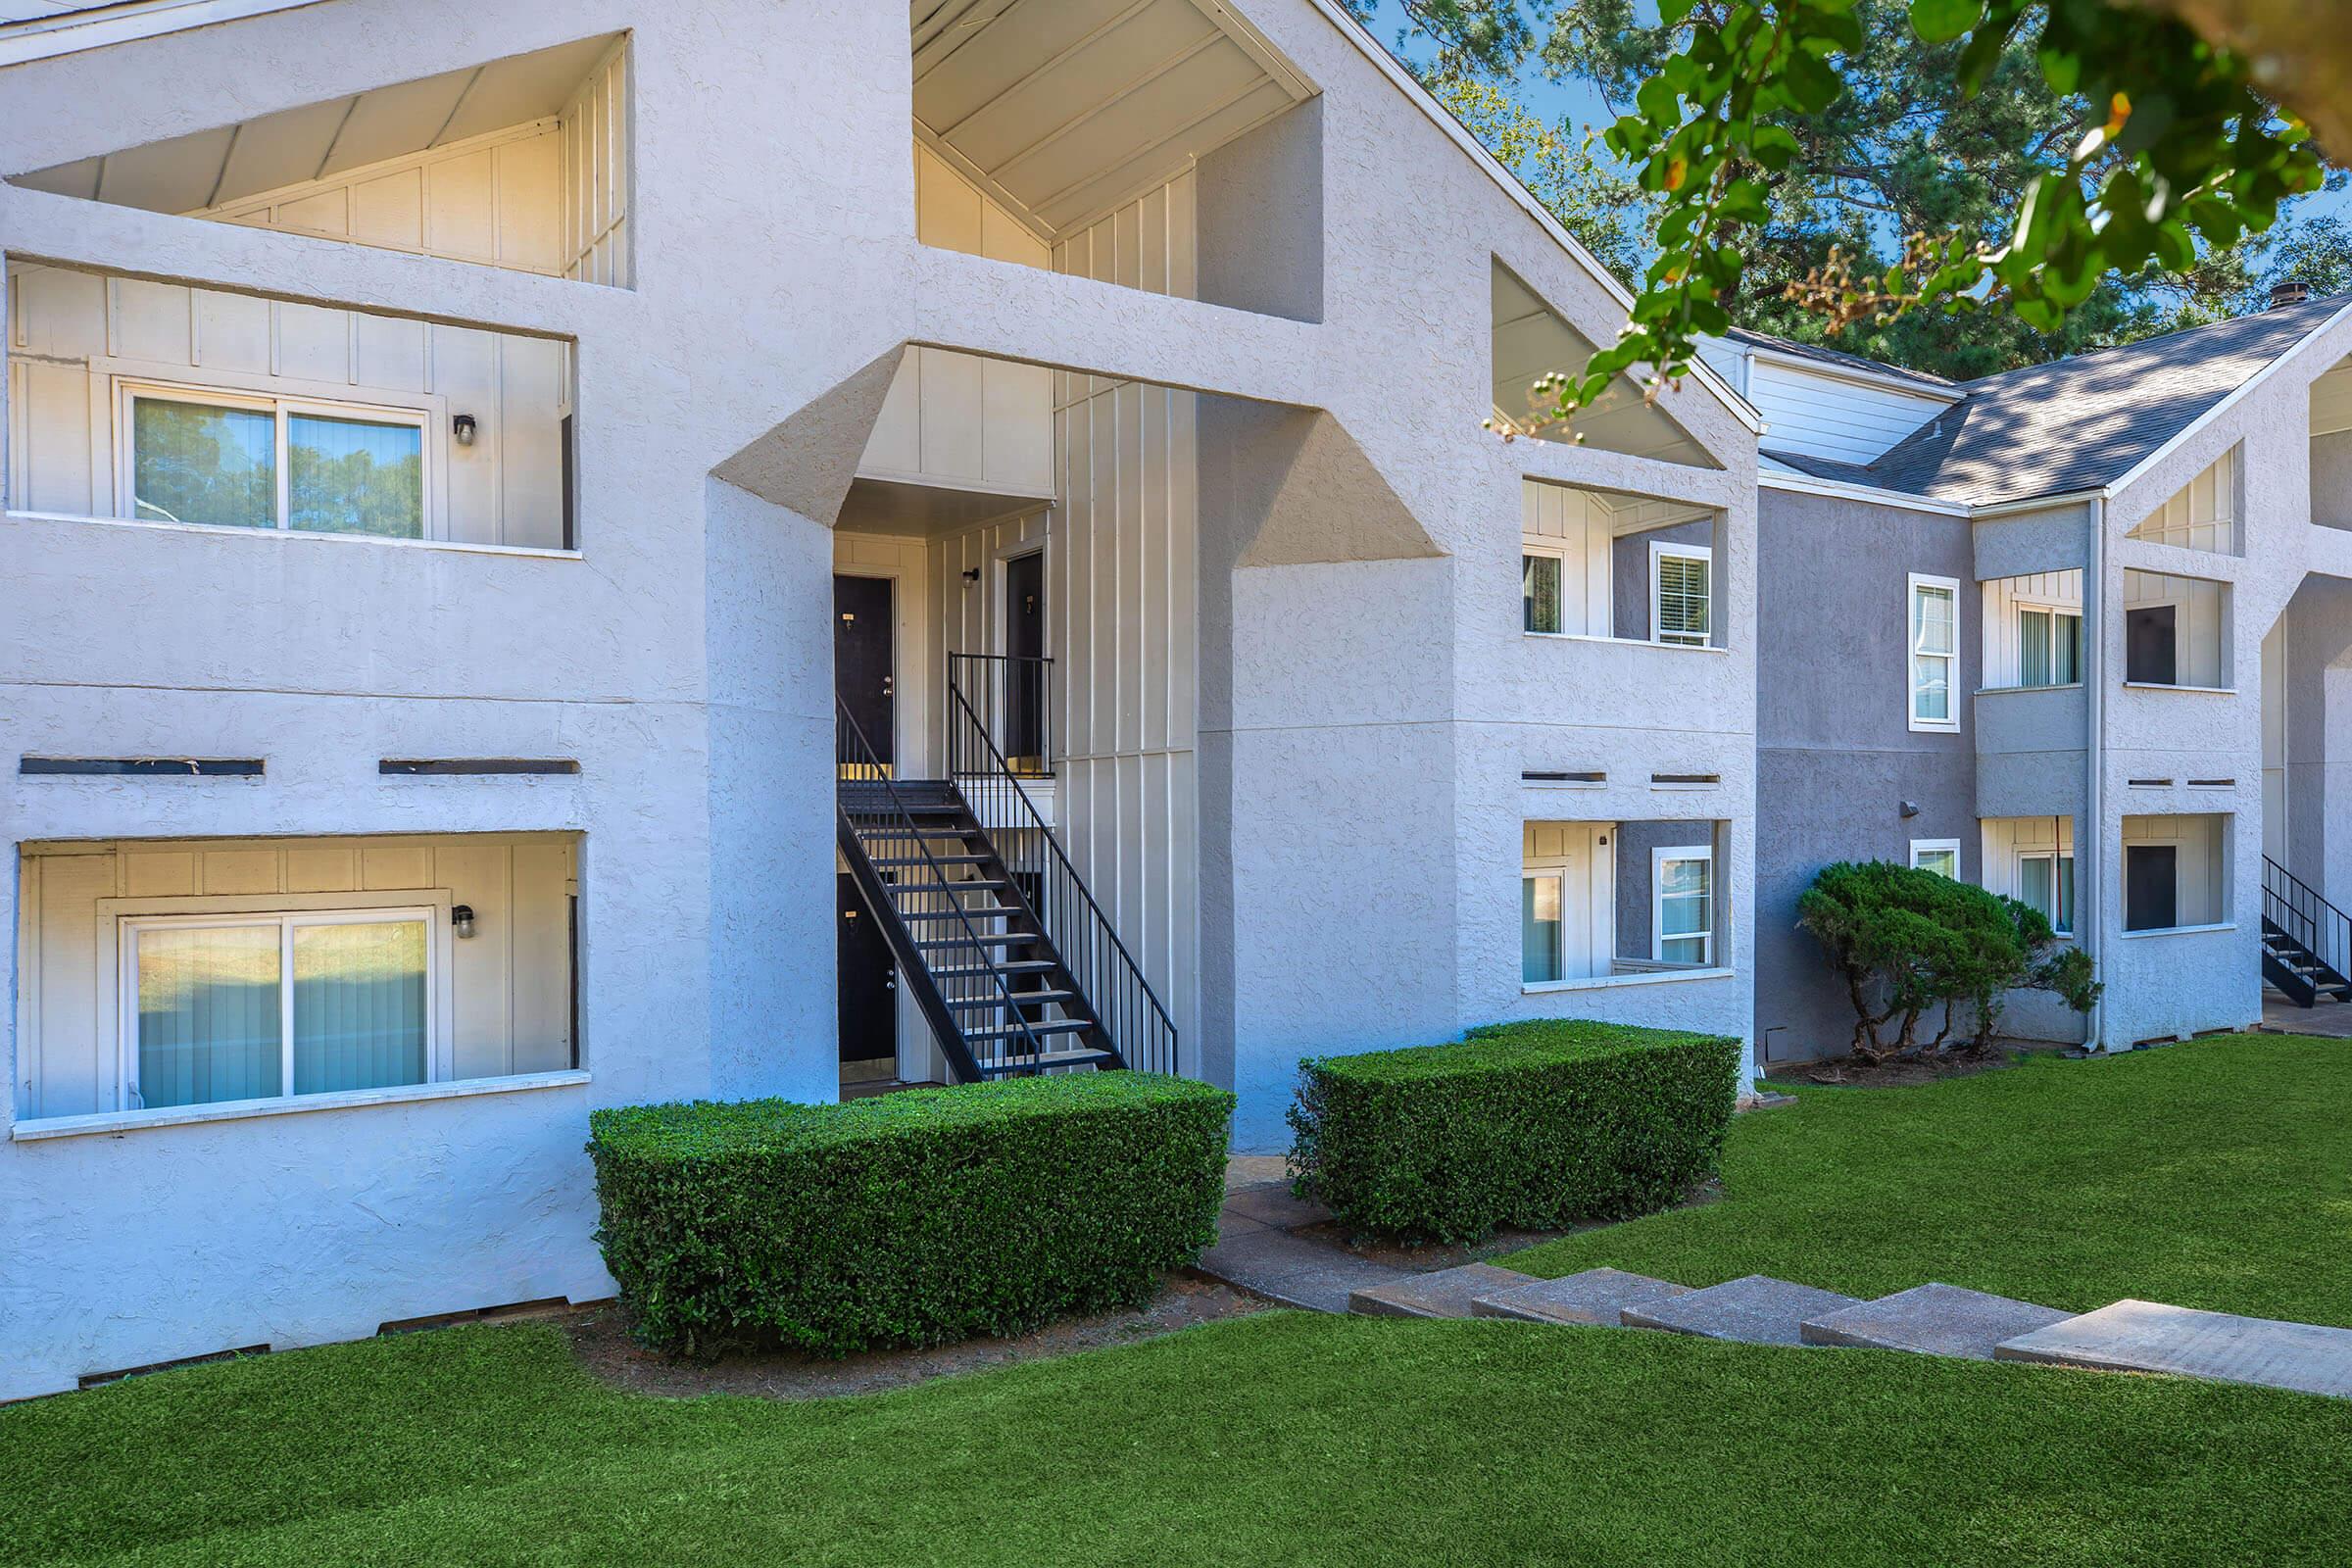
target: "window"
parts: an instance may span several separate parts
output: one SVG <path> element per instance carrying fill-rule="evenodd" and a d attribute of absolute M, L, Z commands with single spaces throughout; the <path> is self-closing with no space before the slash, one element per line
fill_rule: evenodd
<path fill-rule="evenodd" d="M 1959 728 L 1954 692 L 1954 678 L 1958 658 L 1956 604 L 1958 583 L 1953 579 L 1912 574 L 1909 579 L 1910 726 L 1913 730 L 1955 731 Z"/>
<path fill-rule="evenodd" d="M 1551 983 L 1563 977 L 1562 921 L 1563 877 L 1559 870 L 1527 873 L 1523 878 L 1522 921 L 1523 984 Z"/>
<path fill-rule="evenodd" d="M 121 921 L 121 1064 L 125 1107 L 146 1109 L 422 1084 L 433 1077 L 434 910 L 424 906 L 291 913 L 125 917 Z"/>
<path fill-rule="evenodd" d="M 1956 881 L 1961 880 L 1960 845 L 1956 839 L 1913 840 L 1910 847 L 1910 863 L 1913 868 L 1926 869 Z"/>
<path fill-rule="evenodd" d="M 2050 687 L 2077 684 L 2082 680 L 2082 618 L 2079 612 L 2050 609 L 2020 609 L 2018 616 L 2020 687 Z"/>
<path fill-rule="evenodd" d="M 1653 641 L 1684 646 L 1706 646 L 1710 639 L 1711 552 L 1707 547 L 1651 542 L 1651 624 Z"/>
<path fill-rule="evenodd" d="M 2064 936 L 2073 934 L 2075 914 L 2075 858 L 2071 853 L 2043 852 L 2023 853 L 2018 858 L 2017 883 L 2019 901 L 2042 913 L 2049 921 L 2055 933 Z"/>
<path fill-rule="evenodd" d="M 422 539 L 426 533 L 425 415 L 419 411 L 343 405 L 129 383 L 122 389 L 123 481 L 127 514 L 136 519 Z"/>
<path fill-rule="evenodd" d="M 1712 852 L 1709 846 L 1660 847 L 1653 851 L 1652 883 L 1654 961 L 1704 966 L 1712 962 Z"/>
<path fill-rule="evenodd" d="M 1562 609 L 1563 557 L 1557 553 L 1523 551 L 1523 628 L 1527 633 L 1558 634 L 1563 631 Z"/>

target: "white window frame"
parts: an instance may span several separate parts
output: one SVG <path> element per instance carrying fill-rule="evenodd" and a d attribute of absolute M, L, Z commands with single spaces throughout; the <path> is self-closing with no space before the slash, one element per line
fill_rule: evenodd
<path fill-rule="evenodd" d="M 1529 628 L 1525 625 L 1525 582 L 1527 558 L 1540 557 L 1554 561 L 1558 570 L 1560 602 L 1556 607 L 1561 627 L 1565 627 L 1566 553 L 1564 548 L 1545 539 L 1530 535 L 1522 538 L 1522 631 L 1525 636 L 1558 638 L 1573 635 L 1557 628 L 1547 631 Z"/>
<path fill-rule="evenodd" d="M 1649 640 L 1662 646 L 1679 647 L 1707 647 L 1712 646 L 1716 582 L 1713 570 L 1711 546 L 1686 544 L 1652 540 L 1649 549 Z M 1668 558 L 1698 562 L 1706 567 L 1706 625 L 1694 640 L 1688 632 L 1666 633 L 1662 628 L 1662 562 Z"/>
<path fill-rule="evenodd" d="M 362 422 L 412 427 L 420 434 L 420 532 L 411 542 L 434 541 L 444 535 L 439 501 L 436 409 L 425 407 L 373 403 L 127 376 L 115 377 L 117 509 L 131 522 L 172 522 L 179 526 L 230 526 L 240 533 L 402 538 L 398 536 L 354 535 L 341 530 L 292 528 L 290 521 L 289 425 L 292 416 L 307 415 Z M 135 401 L 142 399 L 235 408 L 272 414 L 274 422 L 275 515 L 270 526 L 207 525 L 137 514 Z"/>
<path fill-rule="evenodd" d="M 1555 938 L 1557 945 L 1553 956 L 1555 971 L 1565 971 L 1569 965 L 1565 952 L 1566 867 L 1558 864 L 1531 865 L 1523 866 L 1522 877 L 1524 906 L 1526 883 L 1547 879 L 1555 884 L 1561 917 L 1555 923 Z M 1523 924 L 1520 977 L 1523 987 L 1547 987 L 1561 983 L 1558 972 L 1550 981 L 1528 980 L 1526 976 L 1525 929 Z"/>
<path fill-rule="evenodd" d="M 384 1086 L 393 1093 L 454 1081 L 454 999 L 448 978 L 452 967 L 450 899 L 446 890 L 433 890 L 421 904 L 416 889 L 370 901 L 366 895 L 338 895 L 322 899 L 172 899 L 99 902 L 101 959 L 113 963 L 118 1112 L 176 1120 L 220 1114 L 219 1106 L 293 1106 L 337 1102 L 347 1095 L 373 1095 L 380 1091 L 292 1093 L 292 932 L 301 926 L 419 921 L 425 924 L 426 1001 L 426 1077 L 422 1086 Z M 137 933 L 144 929 L 272 925 L 280 927 L 281 1095 L 152 1109 L 137 1103 Z"/>
<path fill-rule="evenodd" d="M 2071 606 L 2020 599 L 2011 603 L 2011 634 L 2015 647 L 2015 677 L 2010 685 L 2017 690 L 2059 690 L 2082 684 L 2083 656 L 2088 651 L 2081 645 L 2082 608 L 2079 603 Z M 2029 613 L 2041 613 L 2050 617 L 2048 656 L 2051 668 L 2056 666 L 2057 629 L 2060 617 L 2073 617 L 2078 623 L 2077 670 L 2075 680 L 2029 687 L 2024 680 L 2025 651 L 2023 617 Z"/>
<path fill-rule="evenodd" d="M 1957 733 L 1960 729 L 1960 672 L 1964 653 L 1960 625 L 1960 584 L 1956 578 L 1910 572 L 1903 612 L 1904 672 L 1908 727 L 1913 732 Z M 1923 589 L 1947 593 L 1952 607 L 1952 648 L 1948 654 L 1922 654 L 1915 628 L 1921 617 L 1918 612 Z M 1945 684 L 1950 714 L 1943 718 L 1924 717 L 1920 711 L 1921 689 L 1916 674 L 1917 661 L 1923 657 L 1945 660 L 1948 665 Z"/>
<path fill-rule="evenodd" d="M 2060 925 L 2060 866 L 2072 867 L 2076 861 L 2075 851 L 2062 849 L 2020 850 L 2014 857 L 2012 883 L 2019 901 L 2023 904 L 2024 868 L 2029 862 L 2046 860 L 2051 862 L 2051 896 L 2053 907 L 2043 912 L 2049 920 L 2054 934 L 2063 938 L 2071 938 L 2074 934 L 2072 922 Z"/>
<path fill-rule="evenodd" d="M 1676 933 L 1670 940 L 1688 941 L 1695 936 L 1701 940 L 1702 954 L 1694 967 L 1707 968 L 1715 966 L 1715 933 L 1719 923 L 1720 894 L 1715 875 L 1713 845 L 1660 846 L 1651 849 L 1651 891 L 1652 962 L 1681 964 L 1685 961 L 1666 959 L 1662 949 L 1669 936 L 1663 931 L 1664 894 L 1664 873 L 1667 863 L 1683 860 L 1697 860 L 1706 862 L 1708 922 L 1704 933 Z"/>
<path fill-rule="evenodd" d="M 1923 868 L 1921 862 L 1924 856 L 1947 853 L 1954 858 L 1950 880 L 1963 881 L 1961 855 L 1961 841 L 1955 838 L 1934 839 L 1914 839 L 1910 841 L 1910 867 L 1916 869 Z"/>

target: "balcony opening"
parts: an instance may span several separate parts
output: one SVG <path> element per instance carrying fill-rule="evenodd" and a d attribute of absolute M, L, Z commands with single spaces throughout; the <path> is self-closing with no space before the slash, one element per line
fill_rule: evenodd
<path fill-rule="evenodd" d="M 439 1086 L 568 1071 L 582 1065 L 574 992 L 580 842 L 566 833 L 28 844 L 19 863 L 21 945 L 42 1003 L 32 1015 L 17 1112 L 27 1122 L 94 1115 L 179 1117 L 231 1104 L 254 1113 L 308 1107 L 327 1099 L 431 1092 Z"/>
<path fill-rule="evenodd" d="M 2308 403 L 2311 520 L 2320 526 L 2352 530 L 2352 357 L 2348 357 L 2312 382 Z"/>
<path fill-rule="evenodd" d="M 13 184 L 78 198 L 623 287 L 631 284 L 629 218 L 631 203 L 629 65 L 625 34 L 606 34 L 10 176 Z"/>
<path fill-rule="evenodd" d="M 2073 818 L 2068 815 L 1984 818 L 1982 824 L 1983 883 L 1986 890 L 2014 899 L 2042 913 L 2059 937 L 2072 937 L 2076 930 L 2076 861 Z"/>
<path fill-rule="evenodd" d="M 1518 430 L 1539 439 L 1591 446 L 1596 449 L 1704 468 L 1721 467 L 1661 406 L 1645 400 L 1642 390 L 1629 377 L 1622 377 L 1566 428 L 1548 421 L 1545 402 L 1531 390 L 1538 379 L 1551 372 L 1579 373 L 1595 351 L 1595 344 L 1499 262 L 1492 263 L 1492 414 L 1498 427 Z"/>
<path fill-rule="evenodd" d="M 1231 7 L 1214 0 L 1066 0 L 1040 13 L 982 0 L 913 0 L 911 25 L 918 237 L 925 243 L 1142 289 L 1302 320 L 1322 316 L 1322 134 L 1315 88 Z"/>
<path fill-rule="evenodd" d="M 1660 979 L 1725 969 L 1730 965 L 1729 932 L 1718 868 L 1729 864 L 1724 822 L 1659 819 L 1637 821 L 1528 821 L 1523 830 L 1521 979 L 1525 991 Z"/>
<path fill-rule="evenodd" d="M 2189 482 L 2131 530 L 2131 538 L 2186 549 L 2230 556 L 2243 555 L 2240 518 L 2243 514 L 2239 449 L 2233 447 L 2197 474 Z"/>
<path fill-rule="evenodd" d="M 1984 690 L 1995 691 L 2041 689 L 2080 685 L 2083 669 L 2082 570 L 2073 569 L 1988 580 L 1984 585 Z"/>
<path fill-rule="evenodd" d="M 1522 630 L 1529 635 L 1593 638 L 1690 648 L 1724 647 L 1722 566 L 1727 558 L 1722 514 L 1712 508 L 1526 479 L 1523 483 Z"/>
<path fill-rule="evenodd" d="M 2230 815 L 2227 813 L 2126 815 L 2122 822 L 2123 930 L 2135 933 L 2218 926 L 2230 921 Z"/>
<path fill-rule="evenodd" d="M 543 549 L 576 548 L 568 445 L 572 418 L 571 344 L 558 340 L 15 261 L 9 261 L 7 507 L 16 513 L 186 526 Z"/>
<path fill-rule="evenodd" d="M 2223 691 L 2233 688 L 2230 585 L 2222 582 L 2127 568 L 2123 577 L 2127 684 Z"/>

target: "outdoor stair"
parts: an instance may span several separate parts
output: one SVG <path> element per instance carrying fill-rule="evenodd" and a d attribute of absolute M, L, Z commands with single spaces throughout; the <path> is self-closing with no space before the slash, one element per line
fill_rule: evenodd
<path fill-rule="evenodd" d="M 1937 1283 L 1932 1283 L 1805 1320 L 1800 1331 L 1807 1345 L 1866 1348 L 1976 1359 L 1993 1360 L 1999 1344 L 2066 1320 L 2071 1314 L 2029 1302 Z"/>
<path fill-rule="evenodd" d="M 839 785 L 838 848 L 928 1022 L 962 1082 L 1052 1070 L 1123 1067 L 1125 1061 L 986 828 L 952 780 L 892 780 L 875 767 L 873 776 L 846 778 Z"/>
<path fill-rule="evenodd" d="M 2314 1007 L 2324 998 L 2339 1003 L 2352 1000 L 2352 919 L 2310 885 L 2266 855 L 2264 861 L 2260 963 L 2263 980 L 2299 1007 Z"/>
<path fill-rule="evenodd" d="M 1539 1323 L 1618 1326 L 1627 1307 L 1643 1307 L 1654 1301 L 1690 1294 L 1690 1288 L 1667 1281 L 1609 1268 L 1598 1268 L 1556 1279 L 1544 1280 L 1477 1296 L 1472 1302 L 1472 1314 Z"/>
<path fill-rule="evenodd" d="M 1753 1344 L 1803 1345 L 1802 1327 L 1807 1320 L 1862 1304 L 1858 1298 L 1766 1276 L 1752 1275 L 1677 1296 L 1656 1296 L 1621 1309 L 1621 1321 L 1628 1327 L 1649 1328 L 1705 1338 Z"/>

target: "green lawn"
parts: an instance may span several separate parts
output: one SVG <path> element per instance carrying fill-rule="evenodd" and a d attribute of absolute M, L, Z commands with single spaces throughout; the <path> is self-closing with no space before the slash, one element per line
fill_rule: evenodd
<path fill-rule="evenodd" d="M 1216 1324 L 1146 1344 L 945 1381 L 886 1396 L 795 1405 L 730 1397 L 672 1402 L 608 1392 L 576 1367 L 559 1331 L 544 1327 L 457 1329 L 187 1370 L 0 1411 L 0 1561 L 210 1564 L 1136 1564 L 1597 1563 L 1912 1564 L 2340 1562 L 2352 1478 L 2352 1403 L 2230 1387 L 1886 1355 L 1740 1347 L 1618 1331 L 1334 1318 L 1281 1312 Z"/>
<path fill-rule="evenodd" d="M 1763 1272 L 1868 1298 L 1934 1279 L 2085 1311 L 2126 1296 L 2257 1315 L 2352 1326 L 2352 1042 L 2241 1035 L 2086 1062 L 2036 1057 L 2018 1067 L 1906 1090 L 1798 1089 L 1799 1105 L 1736 1118 L 1724 1163 L 1724 1201 L 1581 1234 L 1515 1256 L 1512 1266 L 1553 1275 L 1604 1264 L 1698 1285 Z"/>

